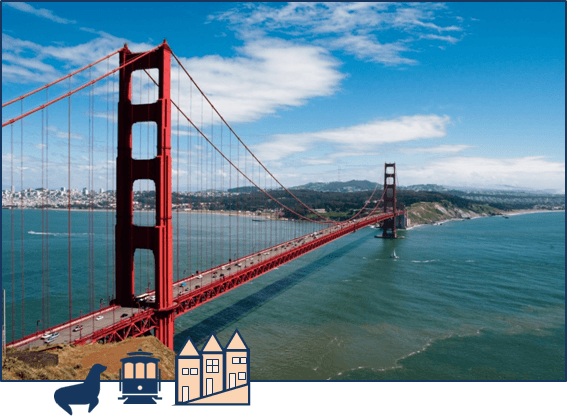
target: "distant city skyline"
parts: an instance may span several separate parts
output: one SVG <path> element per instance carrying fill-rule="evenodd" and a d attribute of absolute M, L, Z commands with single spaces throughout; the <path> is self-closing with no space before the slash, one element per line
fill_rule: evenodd
<path fill-rule="evenodd" d="M 164 37 L 223 115 L 252 150 L 285 186 L 295 186 L 317 181 L 382 180 L 384 162 L 396 162 L 400 185 L 431 184 L 459 187 L 500 188 L 504 186 L 565 191 L 565 3 L 307 3 L 138 3 L 135 7 L 130 3 L 3 3 L 2 99 L 3 103 L 66 74 L 128 44 L 131 51 L 145 51 L 161 43 Z M 2 161 L 2 189 L 20 188 L 19 158 L 22 150 L 26 164 L 41 162 L 42 136 L 26 136 L 25 149 L 19 148 L 20 126 L 3 128 Z M 86 137 L 73 130 L 73 165 L 76 178 L 84 175 Z M 93 189 L 113 189 L 115 185 L 106 183 L 106 153 L 94 161 L 96 176 Z M 50 113 L 50 148 L 70 135 L 55 123 L 59 116 L 55 110 Z M 66 173 L 52 168 L 46 188 L 68 187 Z M 42 186 L 41 178 L 32 170 L 23 172 L 23 188 Z M 106 139 L 107 119 L 98 113 L 97 129 L 101 145 Z M 53 164 L 66 162 L 64 148 L 49 160 Z M 10 112 L 3 112 L 3 122 L 10 118 Z M 12 136 L 15 148 L 12 156 L 10 145 Z M 241 181 L 231 187 L 248 185 Z"/>

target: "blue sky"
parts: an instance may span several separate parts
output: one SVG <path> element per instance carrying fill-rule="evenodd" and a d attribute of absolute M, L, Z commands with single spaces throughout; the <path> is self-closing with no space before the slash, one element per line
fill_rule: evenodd
<path fill-rule="evenodd" d="M 565 192 L 565 3 L 433 3 L 413 4 L 329 3 L 2 3 L 2 98 L 4 102 L 104 56 L 127 42 L 133 51 L 145 51 L 165 39 L 215 105 L 256 154 L 286 186 L 315 181 L 327 181 L 340 180 L 361 179 L 382 181 L 384 162 L 396 161 L 400 185 L 425 183 L 491 188 L 507 185 Z M 3 167 L 10 157 L 3 128 Z M 55 173 L 50 183 L 58 182 Z"/>

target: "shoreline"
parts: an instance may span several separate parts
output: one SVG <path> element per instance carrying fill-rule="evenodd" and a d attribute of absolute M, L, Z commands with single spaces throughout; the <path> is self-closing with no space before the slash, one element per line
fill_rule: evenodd
<path fill-rule="evenodd" d="M 516 210 L 508 212 L 504 212 L 500 215 L 480 215 L 475 217 L 467 218 L 454 218 L 437 221 L 433 223 L 426 223 L 416 224 L 409 227 L 404 230 L 409 230 L 423 226 L 428 226 L 426 225 L 435 226 L 441 225 L 448 222 L 472 220 L 484 218 L 515 216 L 531 214 L 546 213 L 550 213 L 561 212 L 565 213 L 565 210 L 537 210 L 532 209 L 528 210 Z"/>
<path fill-rule="evenodd" d="M 244 212 L 238 213 L 235 211 L 203 211 L 195 210 L 187 211 L 183 210 L 178 212 L 174 209 L 172 212 L 172 217 L 176 214 L 190 214 L 213 215 L 229 216 L 250 218 L 253 219 L 258 219 L 263 222 L 266 221 L 275 221 L 298 222 L 301 220 L 292 220 L 285 218 L 275 218 L 269 215 L 252 215 Z M 92 211 L 88 209 L 66 208 L 45 208 L 46 211 L 71 212 L 80 212 L 89 213 Z M 23 210 L 30 211 L 42 211 L 42 208 L 28 207 L 23 208 L 16 207 L 13 211 L 19 211 Z M 155 210 L 134 210 L 132 215 L 147 213 L 155 213 Z M 102 209 L 93 209 L 92 212 L 99 212 L 116 213 L 116 210 Z M 10 207 L 2 207 L 3 210 L 10 210 Z"/>
<path fill-rule="evenodd" d="M 426 225 L 441 225 L 448 222 L 471 220 L 482 218 L 515 216 L 522 215 L 542 213 L 546 213 L 565 212 L 565 210 L 557 210 L 527 209 L 523 210 L 502 211 L 497 215 L 481 215 L 465 218 L 450 218 L 437 221 L 430 223 L 418 223 L 405 229 L 408 230 Z M 178 212 L 172 208 L 172 214 L 205 214 L 230 216 L 245 217 L 253 219 L 259 219 L 263 221 L 286 221 L 295 222 L 301 220 L 291 220 L 284 218 L 274 218 L 269 215 L 252 215 L 245 213 L 238 213 L 235 211 L 208 211 L 192 210 L 188 211 L 184 210 Z M 65 208 L 44 208 L 49 211 L 91 212 L 89 209 Z M 43 208 L 29 207 L 21 208 L 17 207 L 13 209 L 17 211 L 26 210 L 34 210 L 41 211 Z M 101 209 L 93 209 L 92 212 L 115 212 L 117 210 Z M 133 213 L 151 213 L 156 211 L 140 210 L 134 210 Z M 10 210 L 10 207 L 2 207 L 3 210 Z"/>

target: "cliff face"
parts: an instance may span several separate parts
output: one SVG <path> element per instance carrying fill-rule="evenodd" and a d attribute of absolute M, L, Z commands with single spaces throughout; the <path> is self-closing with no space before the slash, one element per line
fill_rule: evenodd
<path fill-rule="evenodd" d="M 175 353 L 166 347 L 156 338 L 152 336 L 144 336 L 145 337 L 130 338 L 118 343 L 102 344 L 97 343 L 80 346 L 61 344 L 52 349 L 36 348 L 30 350 L 18 351 L 8 349 L 6 355 L 2 360 L 2 380 L 84 380 L 88 374 L 91 367 L 97 363 L 106 366 L 107 370 L 101 373 L 101 380 L 119 380 L 120 359 L 127 357 L 126 353 L 140 350 L 153 353 L 155 357 L 160 359 L 159 367 L 161 371 L 162 380 L 175 380 Z"/>
<path fill-rule="evenodd" d="M 447 201 L 439 202 L 421 202 L 412 204 L 408 209 L 408 216 L 410 220 L 410 226 L 422 224 L 430 224 L 455 219 L 467 219 L 485 216 L 502 215 L 501 211 L 487 205 L 473 205 L 468 209 L 457 207 Z"/>

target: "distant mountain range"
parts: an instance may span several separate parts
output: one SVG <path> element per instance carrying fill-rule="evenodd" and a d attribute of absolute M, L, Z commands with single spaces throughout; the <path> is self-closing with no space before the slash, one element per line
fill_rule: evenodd
<path fill-rule="evenodd" d="M 418 184 L 420 185 L 398 186 L 398 189 L 419 192 L 428 192 L 455 193 L 460 195 L 463 193 L 480 194 L 484 194 L 488 193 L 505 195 L 513 193 L 543 195 L 553 195 L 557 196 L 564 195 L 564 193 L 559 194 L 556 190 L 547 189 L 537 190 L 506 185 L 496 188 L 450 187 L 434 184 Z M 289 189 L 302 189 L 323 192 L 348 192 L 373 191 L 377 183 L 365 180 L 352 180 L 347 182 L 338 182 L 338 181 L 326 183 L 322 182 L 309 183 L 291 188 Z M 382 186 L 380 183 L 379 187 L 381 190 Z"/>
<path fill-rule="evenodd" d="M 448 196 L 461 198 L 479 204 L 487 204 L 500 209 L 550 208 L 565 208 L 565 193 L 559 194 L 555 191 L 546 189 L 538 190 L 508 186 L 503 186 L 498 189 L 483 189 L 468 187 L 451 187 L 434 184 L 420 184 L 407 186 L 398 186 L 400 199 L 409 198 L 407 202 L 416 198 L 421 201 L 430 197 L 435 194 L 435 198 L 443 198 L 443 194 Z M 354 195 L 361 192 L 373 192 L 377 183 L 366 180 L 352 180 L 345 182 L 336 181 L 327 183 L 321 182 L 314 182 L 289 188 L 293 191 L 298 192 L 341 193 Z M 257 188 L 249 186 L 228 189 L 228 193 L 243 194 L 253 194 L 258 192 Z M 378 188 L 381 192 L 383 185 L 379 183 Z M 269 192 L 279 192 L 274 189 Z"/>
<path fill-rule="evenodd" d="M 346 182 L 338 182 L 338 181 L 327 183 L 320 182 L 310 183 L 290 188 L 291 189 L 300 189 L 316 191 L 323 192 L 349 192 L 372 191 L 376 187 L 376 183 L 365 180 L 353 180 Z"/>

